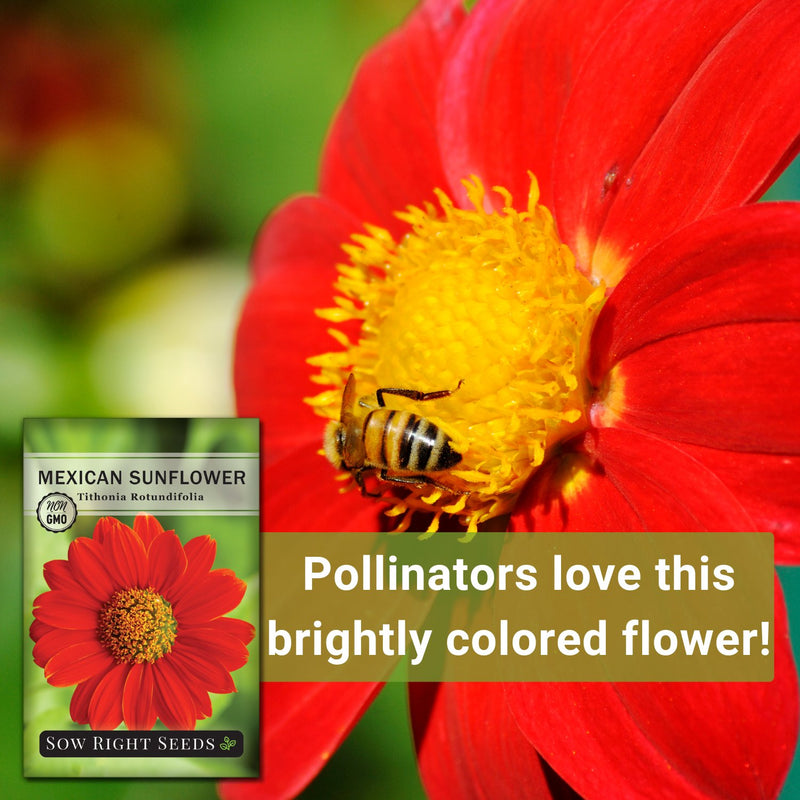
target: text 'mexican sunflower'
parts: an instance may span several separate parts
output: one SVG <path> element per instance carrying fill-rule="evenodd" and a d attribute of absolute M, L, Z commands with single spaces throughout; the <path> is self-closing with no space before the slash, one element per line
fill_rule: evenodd
<path fill-rule="evenodd" d="M 323 154 L 318 194 L 294 198 L 270 215 L 255 244 L 252 285 L 238 329 L 235 374 L 239 413 L 263 420 L 264 530 L 460 529 L 467 539 L 483 529 L 581 531 L 772 531 L 777 563 L 796 564 L 800 555 L 800 406 L 800 207 L 793 203 L 755 203 L 798 152 L 800 133 L 800 5 L 792 0 L 574 0 L 480 0 L 469 13 L 457 0 L 425 0 L 401 27 L 365 57 L 333 122 Z M 768 684 L 547 684 L 410 686 L 411 711 L 421 776 L 431 798 L 777 798 L 797 739 L 798 692 L 781 589 L 776 579 L 775 680 Z M 222 785 L 225 798 L 291 797 L 313 778 L 380 688 L 374 684 L 263 684 L 263 781 Z M 364 416 L 383 404 L 383 434 L 369 439 Z M 326 419 L 333 439 L 328 462 L 320 453 Z"/>

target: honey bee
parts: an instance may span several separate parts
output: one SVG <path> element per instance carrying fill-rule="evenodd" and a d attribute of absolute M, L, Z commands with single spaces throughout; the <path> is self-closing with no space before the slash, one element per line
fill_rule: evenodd
<path fill-rule="evenodd" d="M 399 395 L 419 402 L 447 397 L 460 388 L 462 380 L 455 389 L 429 392 L 398 388 L 380 388 L 376 390 L 377 408 L 372 408 L 362 419 L 355 412 L 355 379 L 351 372 L 344 388 L 339 422 L 333 419 L 325 430 L 324 449 L 327 458 L 335 467 L 351 473 L 363 495 L 377 497 L 381 494 L 368 491 L 364 482 L 365 473 L 376 473 L 382 481 L 412 485 L 430 484 L 455 494 L 462 493 L 436 481 L 430 474 L 450 469 L 461 461 L 462 455 L 451 447 L 451 439 L 438 427 L 427 419 L 407 411 L 397 411 L 385 407 L 384 395 Z M 357 404 L 371 408 L 365 398 L 361 398 Z"/>

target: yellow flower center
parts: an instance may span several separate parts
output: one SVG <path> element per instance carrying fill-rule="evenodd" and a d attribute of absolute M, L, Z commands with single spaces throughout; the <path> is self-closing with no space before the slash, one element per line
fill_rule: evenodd
<path fill-rule="evenodd" d="M 371 226 L 343 248 L 351 261 L 338 267 L 336 307 L 316 312 L 334 323 L 360 322 L 357 340 L 352 341 L 340 327 L 330 331 L 343 350 L 308 359 L 321 370 L 315 381 L 333 388 L 307 400 L 320 415 L 339 421 L 343 387 L 352 371 L 359 399 L 348 422 L 362 436 L 374 435 L 361 426 L 368 406 L 376 406 L 376 389 L 397 388 L 441 395 L 429 400 L 384 393 L 385 407 L 423 417 L 450 438 L 452 449 L 462 456 L 458 464 L 414 481 L 414 476 L 400 470 L 397 457 L 383 464 L 365 463 L 364 468 L 385 479 L 377 481 L 392 515 L 406 514 L 401 526 L 408 525 L 413 510 L 434 511 L 430 530 L 436 530 L 441 513 L 458 514 L 471 532 L 486 520 L 510 512 L 521 489 L 557 442 L 585 427 L 590 386 L 584 376 L 589 334 L 605 295 L 603 286 L 594 286 L 575 267 L 574 255 L 559 239 L 551 213 L 538 203 L 538 185 L 533 177 L 526 211 L 515 210 L 509 192 L 496 186 L 504 210 L 492 211 L 479 179 L 464 182 L 472 208 L 458 209 L 442 191 L 436 191 L 440 206 L 412 207 L 397 216 L 409 224 L 411 231 L 397 243 L 387 231 Z M 392 482 L 396 475 L 406 479 L 402 484 Z"/>
<path fill-rule="evenodd" d="M 98 638 L 118 663 L 152 663 L 171 651 L 176 636 L 177 624 L 174 618 L 171 605 L 151 587 L 144 588 L 129 588 L 116 591 L 100 610 L 98 617 Z"/>

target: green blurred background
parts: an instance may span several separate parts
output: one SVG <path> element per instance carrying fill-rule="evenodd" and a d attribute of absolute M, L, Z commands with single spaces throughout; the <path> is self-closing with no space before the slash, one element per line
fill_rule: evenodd
<path fill-rule="evenodd" d="M 247 254 L 261 219 L 287 195 L 313 189 L 326 128 L 362 52 L 409 13 L 412 0 L 229 0 L 199 4 L 183 0 L 44 0 L 0 1 L 0 371 L 4 391 L 0 408 L 0 500 L 7 517 L 0 582 L 6 613 L 0 617 L 0 668 L 9 689 L 0 710 L 4 747 L 0 752 L 0 785 L 8 798 L 216 798 L 213 781 L 24 781 L 21 776 L 20 507 L 21 419 L 26 416 L 222 416 L 235 412 L 230 377 L 232 343 L 238 311 L 247 287 Z M 391 685 L 381 696 L 303 798 L 422 798 L 416 775 L 402 685 Z M 781 570 L 798 647 L 800 623 L 800 570 Z M 771 193 L 772 199 L 800 199 L 800 170 L 795 163 Z M 800 768 L 797 761 L 783 797 L 800 796 Z"/>

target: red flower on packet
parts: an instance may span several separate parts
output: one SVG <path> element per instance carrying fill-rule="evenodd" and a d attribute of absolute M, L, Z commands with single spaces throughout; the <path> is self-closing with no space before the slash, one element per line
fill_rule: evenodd
<path fill-rule="evenodd" d="M 124 723 L 129 730 L 151 730 L 159 719 L 170 730 L 194 730 L 196 722 L 212 715 L 209 692 L 224 694 L 237 691 L 231 673 L 245 665 L 255 629 L 250 623 L 225 615 L 239 605 L 247 586 L 230 569 L 212 569 L 217 543 L 208 536 L 194 537 L 183 546 L 174 531 L 165 531 L 154 516 L 138 515 L 132 528 L 112 517 L 100 518 L 91 537 L 78 537 L 71 542 L 66 560 L 53 560 L 44 564 L 44 577 L 51 589 L 34 599 L 34 620 L 30 629 L 34 660 L 52 686 L 75 686 L 69 716 L 78 724 L 87 724 L 94 730 L 112 730 Z"/>

